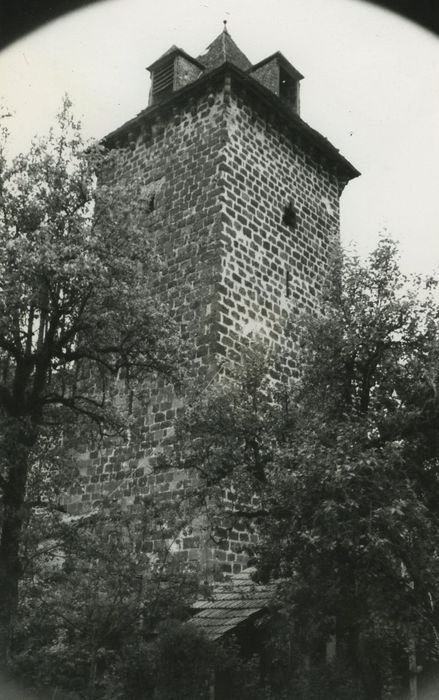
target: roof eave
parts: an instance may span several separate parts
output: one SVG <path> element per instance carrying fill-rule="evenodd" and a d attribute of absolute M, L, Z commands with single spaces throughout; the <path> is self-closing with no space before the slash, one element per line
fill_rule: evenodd
<path fill-rule="evenodd" d="M 204 70 L 205 66 L 197 59 L 191 56 L 182 49 L 177 47 L 164 54 L 150 65 L 145 68 L 150 72 L 159 66 L 160 64 L 165 62 L 176 55 L 180 55 L 187 59 L 201 69 Z"/>
<path fill-rule="evenodd" d="M 288 109 L 279 97 L 274 94 L 248 73 L 242 70 L 232 63 L 226 62 L 220 66 L 205 73 L 196 80 L 174 92 L 160 102 L 149 106 L 135 117 L 103 137 L 102 141 L 106 143 L 137 127 L 142 120 L 152 117 L 162 111 L 166 111 L 173 102 L 181 100 L 200 89 L 205 83 L 209 83 L 221 77 L 223 73 L 229 73 L 242 82 L 260 99 L 267 104 L 291 127 L 300 132 L 305 138 L 309 138 L 323 155 L 334 162 L 341 174 L 345 176 L 346 181 L 356 178 L 361 174 L 338 150 L 331 142 L 301 119 L 298 115 Z"/>
<path fill-rule="evenodd" d="M 274 53 L 260 61 L 249 69 L 249 73 L 263 66 L 267 63 L 274 59 L 276 59 L 299 81 L 303 79 L 304 77 L 285 57 L 280 51 Z"/>

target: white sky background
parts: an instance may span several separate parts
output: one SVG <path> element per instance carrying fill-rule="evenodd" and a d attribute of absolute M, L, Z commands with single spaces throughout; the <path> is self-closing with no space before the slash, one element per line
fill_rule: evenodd
<path fill-rule="evenodd" d="M 159 0 L 108 0 L 66 16 L 27 36 L 0 54 L 0 95 L 15 114 L 8 122 L 14 150 L 26 150 L 33 134 L 46 132 L 59 108 L 65 91 L 73 101 L 76 115 L 82 119 L 86 137 L 101 137 L 126 121 L 147 105 L 149 82 L 145 68 L 174 43 L 197 57 L 222 30 L 222 19 L 227 19 L 231 35 L 253 64 L 279 49 L 305 76 L 301 89 L 301 117 L 328 138 L 363 174 L 348 185 L 342 197 L 342 242 L 355 241 L 363 254 L 372 248 L 384 229 L 400 242 L 403 266 L 408 271 L 431 273 L 439 266 L 439 40 L 427 31 L 387 11 L 357 0 Z"/>

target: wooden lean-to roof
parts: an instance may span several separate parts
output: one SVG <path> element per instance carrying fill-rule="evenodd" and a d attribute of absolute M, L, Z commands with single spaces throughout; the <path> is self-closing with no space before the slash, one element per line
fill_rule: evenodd
<path fill-rule="evenodd" d="M 255 584 L 250 577 L 255 570 L 250 568 L 234 575 L 227 581 L 215 584 L 213 591 L 212 598 L 208 600 L 198 600 L 193 607 L 196 615 L 187 623 L 194 626 L 212 640 L 216 640 L 229 633 L 243 623 L 256 618 L 269 608 L 273 601 L 276 588 L 274 583 L 265 585 Z"/>

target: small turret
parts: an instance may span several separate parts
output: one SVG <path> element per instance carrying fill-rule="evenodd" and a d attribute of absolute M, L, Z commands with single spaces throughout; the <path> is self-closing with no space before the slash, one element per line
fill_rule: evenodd
<path fill-rule="evenodd" d="M 276 52 L 258 63 L 251 68 L 250 75 L 275 94 L 289 107 L 298 115 L 300 111 L 300 102 L 299 95 L 300 81 L 304 76 L 298 71 L 294 67 L 280 52 Z"/>
<path fill-rule="evenodd" d="M 154 104 L 181 88 L 197 79 L 201 75 L 204 70 L 204 66 L 198 61 L 176 46 L 172 46 L 168 51 L 147 68 L 151 74 L 151 89 L 149 99 L 149 105 Z"/>

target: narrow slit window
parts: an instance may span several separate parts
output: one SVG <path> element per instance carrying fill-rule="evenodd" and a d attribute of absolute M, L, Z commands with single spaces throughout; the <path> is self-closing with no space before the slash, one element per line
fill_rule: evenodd
<path fill-rule="evenodd" d="M 132 389 L 130 389 L 128 394 L 127 401 L 127 408 L 128 414 L 130 417 L 133 413 L 133 409 L 134 393 Z"/>
<path fill-rule="evenodd" d="M 155 203 L 156 205 L 155 198 L 155 194 L 152 194 L 149 199 L 148 204 L 148 213 L 152 213 L 155 209 Z"/>
<path fill-rule="evenodd" d="M 291 294 L 291 274 L 289 269 L 286 269 L 285 278 L 285 293 L 287 298 L 290 298 Z"/>

